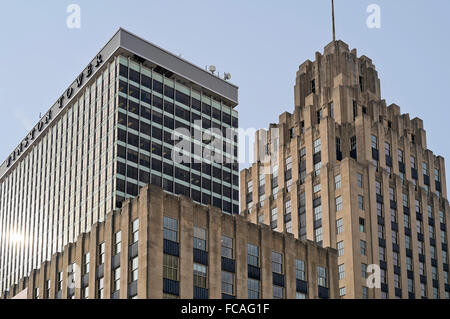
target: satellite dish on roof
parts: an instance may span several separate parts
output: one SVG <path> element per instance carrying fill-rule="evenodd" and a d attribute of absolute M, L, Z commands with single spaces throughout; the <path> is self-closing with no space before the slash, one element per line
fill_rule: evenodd
<path fill-rule="evenodd" d="M 229 73 L 224 73 L 224 80 L 230 80 L 231 78 L 231 74 Z"/>
<path fill-rule="evenodd" d="M 213 75 L 216 71 L 216 67 L 214 65 L 210 65 L 212 66 L 209 66 L 209 70 Z"/>

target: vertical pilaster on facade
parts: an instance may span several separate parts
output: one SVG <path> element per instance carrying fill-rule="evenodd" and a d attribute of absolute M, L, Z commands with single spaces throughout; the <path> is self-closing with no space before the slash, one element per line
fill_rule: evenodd
<path fill-rule="evenodd" d="M 214 299 L 222 299 L 221 293 L 222 291 L 221 287 L 222 283 L 221 254 L 221 249 L 222 225 L 223 221 L 222 216 L 223 215 L 219 210 L 215 209 L 210 209 L 213 207 L 210 207 L 209 214 L 205 214 L 207 217 L 207 231 L 208 255 L 209 259 L 208 264 L 208 288 L 209 298 Z"/>
<path fill-rule="evenodd" d="M 150 191 L 148 186 L 142 188 L 139 195 L 139 199 L 138 204 L 134 206 L 133 213 L 138 216 L 139 220 L 139 229 L 138 252 L 139 263 L 138 270 L 138 299 L 147 299 L 149 291 L 149 284 L 150 284 L 148 276 L 149 272 L 148 265 L 148 260 L 153 257 L 149 253 L 149 213 L 150 209 L 149 204 Z"/>
<path fill-rule="evenodd" d="M 128 299 L 128 286 L 130 278 L 129 265 L 129 258 L 130 234 L 131 216 L 131 211 L 135 203 L 130 200 L 126 200 L 121 210 L 120 226 L 122 234 L 122 249 L 120 257 L 120 263 L 121 267 L 120 272 L 120 299 Z"/>
<path fill-rule="evenodd" d="M 179 237 L 180 241 L 180 298 L 185 299 L 191 299 L 193 296 L 194 285 L 193 278 L 193 253 L 194 249 L 193 245 L 194 225 L 194 215 L 193 206 L 189 204 L 188 198 L 181 197 L 179 201 L 176 201 L 172 199 L 170 204 L 174 206 L 178 206 L 174 212 L 177 212 L 175 217 L 179 222 L 179 227 L 180 233 Z"/>
<path fill-rule="evenodd" d="M 171 208 L 164 205 L 165 197 L 164 193 L 160 191 L 155 187 L 149 186 L 149 192 L 148 197 L 149 205 L 149 221 L 148 225 L 149 237 L 149 250 L 151 253 L 148 260 L 148 275 L 149 287 L 152 287 L 148 294 L 148 299 L 161 299 L 163 295 L 163 281 L 162 277 L 163 271 L 163 216 Z"/>

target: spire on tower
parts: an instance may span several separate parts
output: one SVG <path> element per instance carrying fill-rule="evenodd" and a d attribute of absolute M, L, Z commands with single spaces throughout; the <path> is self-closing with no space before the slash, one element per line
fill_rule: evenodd
<path fill-rule="evenodd" d="M 335 33 L 335 15 L 334 4 L 334 0 L 332 0 L 332 26 L 333 38 L 333 42 L 337 41 L 336 40 Z"/>

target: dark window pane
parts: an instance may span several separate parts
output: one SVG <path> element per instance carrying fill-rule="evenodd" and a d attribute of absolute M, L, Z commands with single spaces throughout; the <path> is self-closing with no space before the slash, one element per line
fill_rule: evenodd
<path fill-rule="evenodd" d="M 160 113 L 154 110 L 153 112 L 152 110 L 153 118 L 153 122 L 154 122 L 161 125 L 163 124 L 163 120 L 162 113 Z"/>
<path fill-rule="evenodd" d="M 126 110 L 127 108 L 127 99 L 121 96 L 119 96 L 119 108 Z"/>
<path fill-rule="evenodd" d="M 134 179 L 136 179 L 137 181 L 138 175 L 138 169 L 134 167 L 130 166 L 127 166 L 127 177 Z"/>
<path fill-rule="evenodd" d="M 139 116 L 139 104 L 134 102 L 130 100 L 127 102 L 129 102 L 128 111 L 135 114 Z"/>
<path fill-rule="evenodd" d="M 122 146 L 118 145 L 117 148 L 117 156 L 122 158 L 125 159 L 126 159 L 126 148 Z"/>
<path fill-rule="evenodd" d="M 141 116 L 146 119 L 151 120 L 151 111 L 150 109 L 146 107 L 141 105 Z"/>
<path fill-rule="evenodd" d="M 173 115 L 174 111 L 174 104 L 167 101 L 164 101 L 164 111 Z"/>
<path fill-rule="evenodd" d="M 141 85 L 149 89 L 151 89 L 151 78 L 143 74 L 141 76 Z"/>
<path fill-rule="evenodd" d="M 145 168 L 150 168 L 150 157 L 144 154 L 141 154 L 139 155 L 140 159 L 140 163 L 138 163 L 142 166 L 147 167 Z"/>
<path fill-rule="evenodd" d="M 140 139 L 140 146 L 139 144 L 140 149 L 150 152 L 151 148 L 151 146 L 149 145 L 151 145 L 150 141 L 146 139 L 141 136 Z"/>
<path fill-rule="evenodd" d="M 162 156 L 162 146 L 160 144 L 156 143 L 153 142 L 152 145 L 152 153 L 159 156 Z"/>
<path fill-rule="evenodd" d="M 162 94 L 163 92 L 163 86 L 161 82 L 154 80 L 153 81 L 153 90 L 157 92 Z"/>
<path fill-rule="evenodd" d="M 125 82 L 121 80 L 119 80 L 119 92 L 124 92 L 122 93 L 128 94 L 128 84 Z"/>
<path fill-rule="evenodd" d="M 166 86 L 164 86 L 164 95 L 172 99 L 174 99 L 174 89 L 170 87 Z"/>
<path fill-rule="evenodd" d="M 162 110 L 163 108 L 163 100 L 160 98 L 154 95 L 153 96 L 153 101 L 152 105 Z"/>
<path fill-rule="evenodd" d="M 119 72 L 120 76 L 122 76 L 126 78 L 128 78 L 128 67 L 127 67 L 124 65 L 120 64 L 119 67 Z"/>
<path fill-rule="evenodd" d="M 152 169 L 156 171 L 161 172 L 162 170 L 162 162 L 154 158 L 152 158 Z"/>
<path fill-rule="evenodd" d="M 127 158 L 127 160 L 137 164 L 138 162 L 138 153 L 135 151 L 128 149 Z"/>
<path fill-rule="evenodd" d="M 117 162 L 117 173 L 125 176 L 126 174 L 126 166 L 125 164 L 121 162 Z"/>
<path fill-rule="evenodd" d="M 149 136 L 151 135 L 151 126 L 148 124 L 141 121 L 140 124 L 141 128 L 140 126 L 140 132 L 145 134 Z"/>
<path fill-rule="evenodd" d="M 141 91 L 141 100 L 146 103 L 149 104 L 151 104 L 151 94 L 145 91 Z"/>
<path fill-rule="evenodd" d="M 156 127 L 152 127 L 152 137 L 159 140 L 162 140 L 162 129 Z"/>
<path fill-rule="evenodd" d="M 140 92 L 139 88 L 136 87 L 130 84 L 129 87 L 129 92 L 128 94 L 133 97 L 137 99 L 141 98 L 140 97 Z"/>
<path fill-rule="evenodd" d="M 205 115 L 211 116 L 211 106 L 205 103 L 202 103 L 202 113 L 207 114 Z"/>
<path fill-rule="evenodd" d="M 118 115 L 118 124 L 120 124 L 126 126 L 127 124 L 126 125 L 127 121 L 127 116 L 124 114 L 119 112 Z"/>
<path fill-rule="evenodd" d="M 139 147 L 139 138 L 138 136 L 131 133 L 128 133 L 128 144 L 130 144 L 136 147 Z"/>
<path fill-rule="evenodd" d="M 190 97 L 182 92 L 176 91 L 176 101 L 186 105 L 189 106 L 190 106 Z"/>
<path fill-rule="evenodd" d="M 118 131 L 118 140 L 123 142 L 126 143 L 127 135 L 126 131 L 119 128 Z"/>
<path fill-rule="evenodd" d="M 172 118 L 165 116 L 164 119 L 164 126 L 170 129 L 174 129 L 174 122 L 173 118 Z"/>
<path fill-rule="evenodd" d="M 125 181 L 121 179 L 117 179 L 116 182 L 116 190 L 117 190 L 121 192 L 125 193 Z"/>
<path fill-rule="evenodd" d="M 139 179 L 142 183 L 149 184 L 150 182 L 150 173 L 145 171 L 140 170 L 139 173 Z"/>
<path fill-rule="evenodd" d="M 139 121 L 137 119 L 130 117 L 128 117 L 128 128 L 135 129 L 133 130 L 139 131 Z"/>
<path fill-rule="evenodd" d="M 174 190 L 173 189 L 173 181 L 167 180 L 168 179 L 163 179 L 163 189 L 169 192 L 172 192 L 172 194 Z"/>
<path fill-rule="evenodd" d="M 132 69 L 130 69 L 129 72 L 129 79 L 137 83 L 140 83 L 140 73 Z"/>
<path fill-rule="evenodd" d="M 201 112 L 201 102 L 198 100 L 194 98 L 192 98 L 192 108 L 200 112 Z"/>

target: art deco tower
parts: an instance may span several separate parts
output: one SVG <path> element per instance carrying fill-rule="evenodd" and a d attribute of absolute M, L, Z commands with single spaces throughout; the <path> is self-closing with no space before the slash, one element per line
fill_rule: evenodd
<path fill-rule="evenodd" d="M 258 131 L 255 145 L 256 163 L 241 172 L 241 210 L 251 222 L 268 224 L 280 232 L 291 232 L 295 237 L 313 240 L 319 245 L 337 248 L 339 252 L 340 295 L 345 298 L 448 298 L 450 289 L 448 277 L 448 227 L 449 208 L 445 178 L 444 159 L 427 149 L 426 136 L 422 120 L 418 118 L 410 119 L 409 114 L 401 114 L 399 106 L 393 104 L 388 106 L 381 96 L 378 74 L 371 60 L 365 56 L 358 57 L 355 49 L 351 51 L 343 41 L 333 41 L 325 47 L 323 54 L 316 53 L 315 62 L 307 61 L 300 66 L 296 76 L 294 112 L 280 115 L 278 124 L 271 124 L 269 131 Z M 368 267 L 372 264 L 380 266 L 381 287 L 372 289 L 367 285 Z"/>

